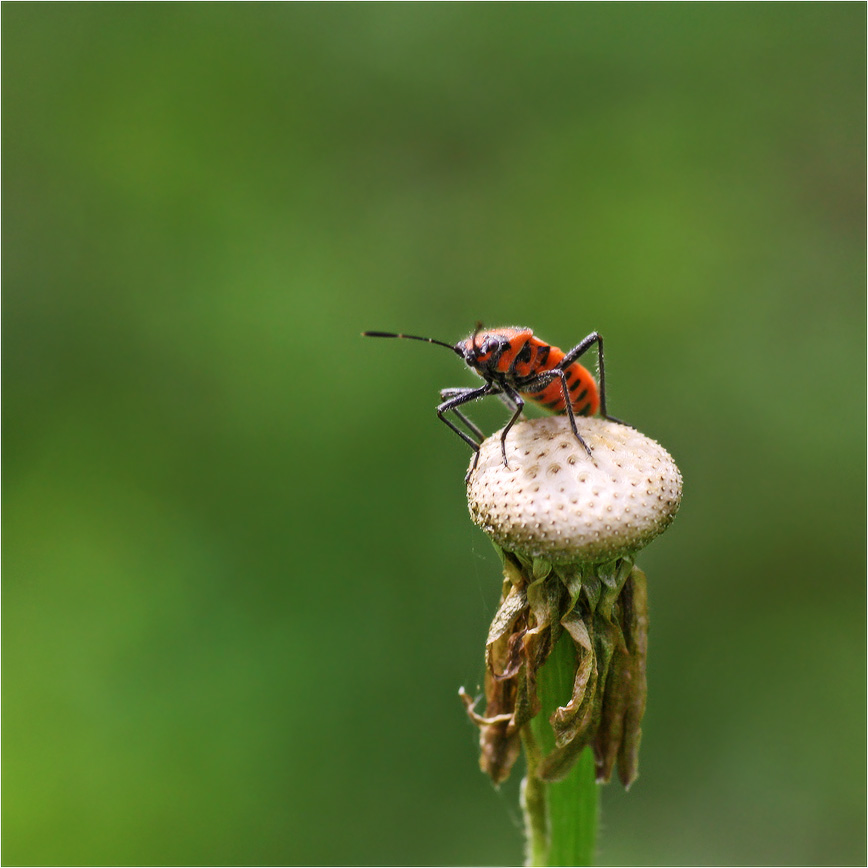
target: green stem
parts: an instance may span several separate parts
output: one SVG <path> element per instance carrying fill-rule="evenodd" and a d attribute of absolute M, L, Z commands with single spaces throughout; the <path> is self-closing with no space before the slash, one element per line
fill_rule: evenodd
<path fill-rule="evenodd" d="M 528 772 L 524 787 L 523 800 L 528 838 L 528 864 L 532 866 L 588 866 L 592 864 L 598 823 L 597 790 L 594 758 L 590 749 L 585 749 L 576 764 L 564 780 L 552 783 L 541 782 L 534 774 L 539 758 L 555 748 L 554 735 L 548 720 L 556 708 L 567 703 L 572 694 L 576 668 L 575 646 L 568 634 L 562 634 L 548 660 L 539 672 L 537 686 L 543 710 L 530 722 L 524 741 Z"/>
<path fill-rule="evenodd" d="M 522 782 L 521 795 L 521 805 L 524 813 L 527 842 L 527 852 L 526 865 L 531 866 L 546 866 L 548 862 L 549 845 L 548 824 L 548 812 L 546 802 L 548 784 L 537 777 L 535 773 L 542 755 L 529 723 L 522 729 L 522 738 L 528 772 Z"/>

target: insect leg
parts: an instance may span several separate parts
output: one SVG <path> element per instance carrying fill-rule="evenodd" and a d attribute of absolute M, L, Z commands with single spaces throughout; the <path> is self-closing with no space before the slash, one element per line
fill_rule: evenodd
<path fill-rule="evenodd" d="M 452 408 L 454 414 L 467 428 L 477 439 L 477 443 L 481 443 L 484 438 L 483 431 L 462 413 L 456 409 Z M 475 390 L 464 387 L 462 388 L 450 388 L 442 389 L 440 393 L 441 400 L 447 400 L 465 394 L 469 391 L 475 391 Z"/>
<path fill-rule="evenodd" d="M 515 401 L 505 392 L 496 390 L 491 393 L 493 394 L 497 394 L 500 399 L 508 408 L 511 412 L 515 411 L 517 405 Z"/>
<path fill-rule="evenodd" d="M 443 414 L 452 411 L 461 419 L 471 426 L 471 430 L 476 429 L 473 433 L 477 433 L 482 439 L 482 432 L 474 426 L 461 414 L 456 411 L 457 407 L 491 393 L 493 384 L 489 382 L 480 387 L 475 389 L 470 388 L 459 390 L 435 409 L 439 418 L 473 448 L 478 456 L 479 444 Z"/>
<path fill-rule="evenodd" d="M 562 368 L 558 367 L 551 370 L 543 372 L 524 386 L 528 391 L 536 391 L 556 379 L 560 379 L 566 413 L 569 419 L 572 431 L 589 456 L 593 455 L 591 450 L 578 431 L 572 406 L 566 374 Z"/>
<path fill-rule="evenodd" d="M 590 334 L 566 354 L 557 367 L 564 370 L 586 352 L 594 343 L 598 343 L 599 377 L 600 415 L 615 422 L 622 421 L 608 415 L 606 405 L 605 375 L 603 337 L 596 331 Z"/>
<path fill-rule="evenodd" d="M 508 432 L 522 414 L 525 403 L 519 393 L 505 386 L 503 388 L 503 397 L 505 402 L 510 401 L 514 406 L 514 412 L 511 418 L 502 431 L 501 436 L 501 442 L 503 461 L 504 466 L 508 468 L 508 463 L 505 444 Z"/>
<path fill-rule="evenodd" d="M 456 408 L 467 402 L 483 397 L 499 390 L 494 383 L 489 381 L 482 386 L 476 389 L 469 388 L 461 390 L 456 390 L 455 394 L 436 408 L 437 415 L 443 422 L 463 439 L 474 451 L 473 461 L 465 476 L 465 484 L 469 481 L 470 475 L 476 467 L 478 462 L 480 445 L 443 415 L 449 411 L 455 412 L 458 417 L 475 428 Z M 479 437 L 482 438 L 482 432 L 479 430 Z"/>

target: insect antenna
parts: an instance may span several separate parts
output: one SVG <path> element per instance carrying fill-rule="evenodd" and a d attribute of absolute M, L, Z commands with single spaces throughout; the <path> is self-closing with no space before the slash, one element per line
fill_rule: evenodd
<path fill-rule="evenodd" d="M 363 336 L 409 339 L 421 341 L 443 346 L 451 350 L 459 355 L 462 355 L 461 351 L 453 345 L 431 338 L 404 334 L 367 331 L 362 333 Z"/>

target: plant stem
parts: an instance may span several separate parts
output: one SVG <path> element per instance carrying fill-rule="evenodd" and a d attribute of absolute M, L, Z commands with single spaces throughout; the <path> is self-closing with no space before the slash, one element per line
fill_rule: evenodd
<path fill-rule="evenodd" d="M 548 865 L 549 845 L 548 812 L 546 802 L 548 784 L 536 776 L 536 771 L 541 755 L 531 725 L 527 723 L 521 732 L 528 772 L 522 782 L 521 795 L 521 805 L 524 813 L 527 842 L 526 853 L 526 865 L 531 866 L 544 866 Z"/>
<path fill-rule="evenodd" d="M 523 738 L 528 771 L 523 790 L 523 801 L 528 839 L 528 864 L 532 866 L 588 866 L 592 864 L 598 819 L 597 792 L 594 757 L 590 749 L 586 748 L 576 764 L 564 780 L 552 783 L 541 782 L 535 775 L 535 770 L 541 756 L 551 751 L 555 745 L 549 718 L 558 706 L 566 704 L 572 693 L 576 669 L 576 648 L 568 635 L 563 634 L 559 639 L 549 658 L 539 672 L 537 686 L 543 709 L 529 724 Z"/>

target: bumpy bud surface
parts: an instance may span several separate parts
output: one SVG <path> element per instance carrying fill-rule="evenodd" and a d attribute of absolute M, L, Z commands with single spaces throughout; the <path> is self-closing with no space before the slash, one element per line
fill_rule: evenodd
<path fill-rule="evenodd" d="M 508 466 L 503 464 L 499 431 L 481 444 L 478 462 L 468 481 L 468 502 L 473 520 L 503 548 L 557 563 L 573 562 L 600 563 L 627 556 L 644 547 L 671 523 L 681 502 L 682 478 L 673 460 L 662 446 L 630 427 L 600 418 L 576 418 L 577 429 L 593 453 L 589 455 L 573 434 L 567 416 L 555 416 L 519 422 L 509 432 L 506 443 Z"/>

